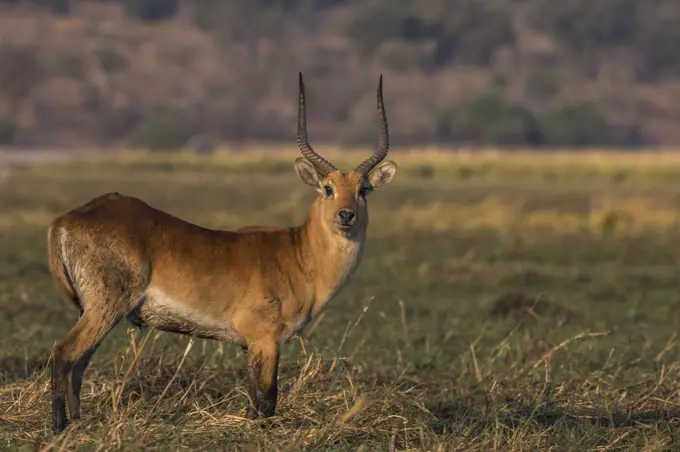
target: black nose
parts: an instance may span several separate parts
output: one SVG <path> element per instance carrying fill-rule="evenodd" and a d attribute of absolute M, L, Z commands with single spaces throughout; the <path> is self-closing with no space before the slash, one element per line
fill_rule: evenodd
<path fill-rule="evenodd" d="M 349 209 L 340 209 L 337 213 L 337 217 L 339 221 L 340 222 L 344 224 L 352 224 L 355 219 L 356 215 L 354 211 Z"/>

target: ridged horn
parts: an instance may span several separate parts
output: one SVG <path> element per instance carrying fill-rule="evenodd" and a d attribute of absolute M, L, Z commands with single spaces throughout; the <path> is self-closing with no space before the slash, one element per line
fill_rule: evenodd
<path fill-rule="evenodd" d="M 389 149 L 389 135 L 387 119 L 384 106 L 382 84 L 382 75 L 381 73 L 377 91 L 377 107 L 379 115 L 379 137 L 378 148 L 374 154 L 356 167 L 356 171 L 363 174 L 367 174 L 387 156 Z"/>
<path fill-rule="evenodd" d="M 313 150 L 308 141 L 306 122 L 306 112 L 305 91 L 302 73 L 300 71 L 299 76 L 299 96 L 298 119 L 297 144 L 303 156 L 325 175 L 337 170 L 336 167 Z"/>

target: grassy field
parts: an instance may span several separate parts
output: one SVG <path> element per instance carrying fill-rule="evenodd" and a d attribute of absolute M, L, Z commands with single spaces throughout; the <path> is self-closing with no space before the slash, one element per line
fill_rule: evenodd
<path fill-rule="evenodd" d="M 243 357 L 238 347 L 151 331 L 147 337 L 123 323 L 104 341 L 86 375 L 83 390 L 83 421 L 56 441 L 51 436 L 48 360 L 51 346 L 74 325 L 77 311 L 55 293 L 46 267 L 45 234 L 50 219 L 101 193 L 114 190 L 138 196 L 155 206 L 204 226 L 229 229 L 249 224 L 288 225 L 301 222 L 314 195 L 292 171 L 293 154 L 190 156 L 123 156 L 40 166 L 15 166 L 0 187 L 0 450 L 413 450 L 514 450 L 567 451 L 672 450 L 680 440 L 680 346 L 677 335 L 680 320 L 680 154 L 448 154 L 429 152 L 393 154 L 400 167 L 392 184 L 370 196 L 371 220 L 366 254 L 355 278 L 332 302 L 318 324 L 305 330 L 306 338 L 285 345 L 281 363 L 279 410 L 271 425 L 245 420 Z M 359 161 L 360 155 L 332 153 L 344 168 Z"/>

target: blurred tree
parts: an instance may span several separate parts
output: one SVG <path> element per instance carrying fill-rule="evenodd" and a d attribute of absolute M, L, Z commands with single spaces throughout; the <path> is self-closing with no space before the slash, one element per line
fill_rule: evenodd
<path fill-rule="evenodd" d="M 70 14 L 71 10 L 71 0 L 34 0 L 36 4 L 42 7 L 46 8 L 50 10 L 54 13 L 61 16 Z"/>
<path fill-rule="evenodd" d="M 672 71 L 677 73 L 680 69 L 680 16 L 680 2 L 664 0 L 647 0 L 638 18 L 638 28 L 634 45 L 636 52 L 640 59 L 641 67 L 639 72 L 646 79 L 653 79 L 667 72 Z"/>
<path fill-rule="evenodd" d="M 412 0 L 374 0 L 351 22 L 347 31 L 363 54 L 370 54 L 384 41 L 398 39 L 410 42 L 418 42 L 429 41 L 435 44 L 432 61 L 435 66 L 442 66 L 455 61 L 468 64 L 488 64 L 495 50 L 500 46 L 514 43 L 514 35 L 510 15 L 507 10 L 475 0 L 444 1 L 440 0 L 426 0 L 419 2 Z"/>
<path fill-rule="evenodd" d="M 175 16 L 179 12 L 180 0 L 125 0 L 128 13 L 135 17 L 145 21 L 152 22 L 167 20 Z"/>
<path fill-rule="evenodd" d="M 457 140 L 487 145 L 537 145 L 542 143 L 543 139 L 538 122 L 532 113 L 523 107 L 508 103 L 498 94 L 492 91 L 477 95 L 459 111 L 453 114 L 453 131 Z"/>
<path fill-rule="evenodd" d="M 451 2 L 437 1 L 441 3 L 440 12 L 437 18 L 433 18 L 429 29 L 436 42 L 434 61 L 436 65 L 443 65 L 456 61 L 461 63 L 485 65 L 489 64 L 496 49 L 514 43 L 515 37 L 510 15 L 508 10 L 476 0 L 460 0 Z"/>
<path fill-rule="evenodd" d="M 350 22 L 346 31 L 348 35 L 355 43 L 358 49 L 365 55 L 371 54 L 383 42 L 392 39 L 399 39 L 416 40 L 424 37 L 424 26 L 414 14 L 412 0 L 376 0 L 378 1 L 367 2 L 367 6 Z"/>
<path fill-rule="evenodd" d="M 553 69 L 537 69 L 528 76 L 527 85 L 527 94 L 532 98 L 538 101 L 549 101 L 560 91 L 560 85 L 559 74 Z"/>
<path fill-rule="evenodd" d="M 536 0 L 536 7 L 532 18 L 534 24 L 537 28 L 551 32 L 560 44 L 565 46 L 573 52 L 588 52 L 602 46 L 618 46 L 631 44 L 635 40 L 636 18 L 640 11 L 641 2 L 637 0 L 573 0 L 556 2 L 552 0 Z"/>
<path fill-rule="evenodd" d="M 135 146 L 147 148 L 155 150 L 173 150 L 181 148 L 188 140 L 191 136 L 191 132 L 187 130 L 183 121 L 180 119 L 170 115 L 160 115 L 144 122 L 139 126 L 132 143 Z"/>
<path fill-rule="evenodd" d="M 546 144 L 556 146 L 570 146 L 575 147 L 596 146 L 606 144 L 608 137 L 608 125 L 606 120 L 593 104 L 580 102 L 560 106 L 553 109 L 539 119 Z"/>
<path fill-rule="evenodd" d="M 42 80 L 45 75 L 38 48 L 27 44 L 16 44 L 8 42 L 4 42 L 0 44 L 0 79 L 0 95 L 9 106 L 12 115 L 16 115 L 21 103 L 31 92 L 36 85 Z"/>
<path fill-rule="evenodd" d="M 9 118 L 4 117 L 0 115 L 0 145 L 7 145 L 11 144 L 14 139 L 16 132 L 16 123 Z"/>

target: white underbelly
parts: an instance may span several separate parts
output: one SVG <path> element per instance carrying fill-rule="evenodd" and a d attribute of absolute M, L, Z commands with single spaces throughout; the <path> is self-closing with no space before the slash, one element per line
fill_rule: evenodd
<path fill-rule="evenodd" d="M 139 326 L 150 326 L 159 330 L 224 341 L 228 342 L 243 343 L 243 337 L 235 330 L 229 321 L 200 312 L 179 300 L 169 296 L 159 289 L 148 289 L 140 303 L 128 316 L 131 322 Z"/>

